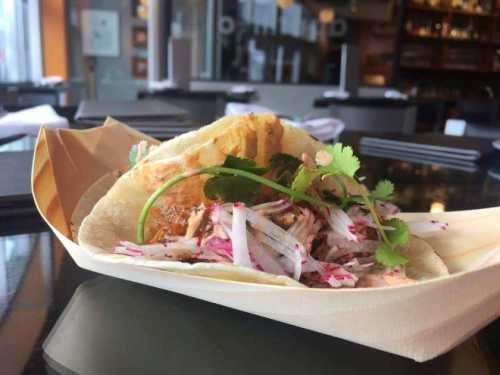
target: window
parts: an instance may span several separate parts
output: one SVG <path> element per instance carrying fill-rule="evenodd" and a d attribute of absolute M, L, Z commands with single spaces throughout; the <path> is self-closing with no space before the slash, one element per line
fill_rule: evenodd
<path fill-rule="evenodd" d="M 0 3 L 0 82 L 15 82 L 38 81 L 42 76 L 42 60 L 40 34 L 40 28 L 39 5 L 37 0 L 2 0 Z"/>

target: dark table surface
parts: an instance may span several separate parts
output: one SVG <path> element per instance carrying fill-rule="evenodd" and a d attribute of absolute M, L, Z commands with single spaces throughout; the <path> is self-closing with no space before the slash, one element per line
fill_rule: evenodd
<path fill-rule="evenodd" d="M 42 221 L 37 213 L 34 201 L 31 194 L 31 189 L 30 178 L 33 153 L 33 149 L 35 142 L 35 137 L 31 136 L 24 136 L 19 138 L 12 137 L 12 142 L 0 143 L 0 235 L 21 232 L 25 231 L 25 227 L 29 228 L 32 225 L 40 225 Z"/>
<path fill-rule="evenodd" d="M 78 268 L 59 242 L 42 223 L 28 223 L 11 219 L 9 225 L 16 234 L 0 235 L 0 361 L 0 374 L 91 373 L 253 374 L 257 373 L 318 374 L 408 373 L 413 374 L 499 374 L 500 362 L 500 320 L 494 321 L 469 340 L 448 353 L 428 362 L 420 363 L 341 340 L 172 293 L 103 276 Z M 473 209 L 500 205 L 500 160 L 496 154 L 472 172 L 362 155 L 363 168 L 361 172 L 369 186 L 382 177 L 391 179 L 397 186 L 396 202 L 406 211 L 428 211 L 433 207 L 441 206 L 448 210 Z M 356 145 L 358 138 L 355 134 L 345 134 L 342 141 Z M 52 349 L 58 343 L 59 350 L 44 354 L 43 342 Z"/>

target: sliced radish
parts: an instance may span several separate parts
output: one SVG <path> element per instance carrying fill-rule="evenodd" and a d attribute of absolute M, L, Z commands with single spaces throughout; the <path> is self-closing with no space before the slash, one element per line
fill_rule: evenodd
<path fill-rule="evenodd" d="M 286 275 L 287 273 L 285 269 L 281 263 L 274 257 L 266 247 L 258 242 L 254 236 L 247 232 L 247 238 L 249 246 L 250 253 L 253 257 L 256 263 L 261 267 L 263 271 L 274 274 L 281 275 Z"/>
<path fill-rule="evenodd" d="M 250 209 L 246 209 L 247 213 L 247 219 L 251 226 L 257 231 L 256 235 L 257 239 L 270 247 L 274 250 L 290 259 L 294 265 L 294 270 L 293 275 L 294 279 L 299 280 L 302 272 L 302 261 L 305 260 L 306 254 L 304 247 L 298 240 L 270 220 Z"/>
<path fill-rule="evenodd" d="M 233 263 L 236 265 L 253 268 L 248 249 L 247 234 L 246 225 L 247 211 L 243 203 L 238 202 L 233 205 L 232 229 L 231 236 L 233 251 Z"/>
<path fill-rule="evenodd" d="M 357 241 L 357 236 L 353 232 L 355 227 L 353 222 L 349 216 L 342 210 L 338 208 L 332 208 L 328 209 L 329 213 L 327 216 L 327 220 L 334 234 L 339 237 L 344 238 L 351 241 Z"/>

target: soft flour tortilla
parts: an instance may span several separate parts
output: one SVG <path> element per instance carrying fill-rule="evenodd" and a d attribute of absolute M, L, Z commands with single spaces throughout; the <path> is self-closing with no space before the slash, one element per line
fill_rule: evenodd
<path fill-rule="evenodd" d="M 434 278 L 440 276 L 449 274 L 448 269 L 443 260 L 439 257 L 431 246 L 424 240 L 418 237 L 412 236 L 407 244 L 401 247 L 400 251 L 407 256 L 410 260 L 406 266 L 406 275 L 410 278 L 417 280 L 424 280 Z"/>
<path fill-rule="evenodd" d="M 241 281 L 279 285 L 304 286 L 289 277 L 273 275 L 242 267 L 218 263 L 200 263 L 192 264 L 174 261 L 145 260 L 111 253 L 113 247 L 121 240 L 135 241 L 136 225 L 140 211 L 151 193 L 165 180 L 186 170 L 214 165 L 222 164 L 228 154 L 253 159 L 261 166 L 267 165 L 272 155 L 281 152 L 300 157 L 304 152 L 312 157 L 324 145 L 310 137 L 304 130 L 283 125 L 278 118 L 270 114 L 252 114 L 240 116 L 228 116 L 195 132 L 187 133 L 162 144 L 143 160 L 125 174 L 117 172 L 104 176 L 92 186 L 82 198 L 73 215 L 72 222 L 73 231 L 78 231 L 78 243 L 85 249 L 100 257 L 104 256 L 109 260 L 202 276 Z M 169 190 L 159 199 L 150 213 L 146 227 L 146 239 L 157 230 L 165 218 L 173 214 L 178 207 L 191 207 L 203 202 L 209 203 L 203 193 L 203 185 L 208 176 L 197 176 L 180 183 Z M 439 257 L 431 249 L 420 254 L 417 250 L 414 276 L 418 276 L 420 267 L 424 270 L 425 275 L 430 277 L 441 276 L 446 268 Z M 436 261 L 441 265 L 435 266 L 428 264 Z M 407 253 L 413 258 L 413 250 Z M 418 247 L 427 249 L 423 245 Z"/>

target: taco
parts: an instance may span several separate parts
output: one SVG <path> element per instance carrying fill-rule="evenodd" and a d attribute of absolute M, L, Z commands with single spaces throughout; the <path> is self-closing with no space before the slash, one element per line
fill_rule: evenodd
<path fill-rule="evenodd" d="M 82 208 L 97 201 L 78 229 L 78 242 L 86 250 L 127 263 L 202 276 L 266 284 L 322 288 L 344 288 L 400 285 L 449 274 L 446 266 L 429 245 L 420 237 L 431 231 L 446 229 L 447 224 L 435 221 L 424 223 L 405 222 L 395 217 L 399 209 L 390 202 L 394 193 L 392 182 L 381 181 L 370 191 L 356 177 L 361 164 L 350 147 L 341 144 L 325 145 L 312 138 L 305 131 L 287 124 L 272 114 L 250 114 L 239 116 L 227 116 L 196 131 L 185 134 L 156 146 L 150 146 L 143 141 L 130 151 L 130 168 L 125 174 L 117 173 L 104 177 L 82 197 Z M 96 195 L 110 187 L 107 193 L 98 200 Z"/>

